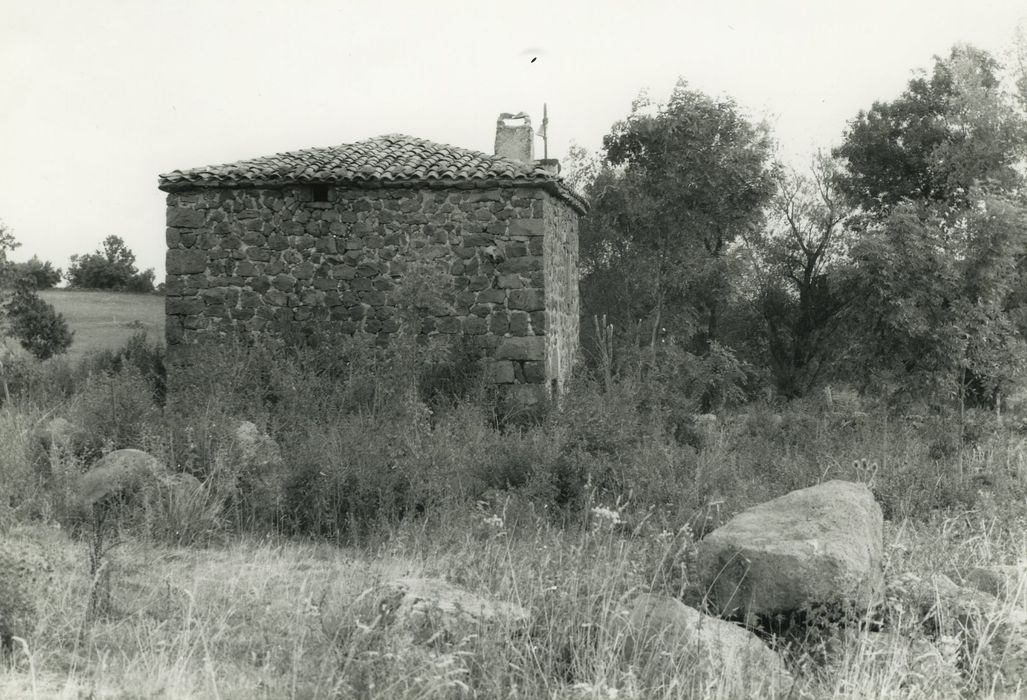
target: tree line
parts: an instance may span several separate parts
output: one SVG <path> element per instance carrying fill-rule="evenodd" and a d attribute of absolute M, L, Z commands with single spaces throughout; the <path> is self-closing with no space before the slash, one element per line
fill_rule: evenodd
<path fill-rule="evenodd" d="M 960 44 L 911 79 L 897 99 L 875 102 L 851 119 L 838 146 L 818 153 L 804 170 L 794 170 L 779 161 L 769 126 L 747 118 L 732 99 L 710 97 L 679 81 L 666 104 L 655 104 L 643 94 L 605 137 L 600 154 L 572 150 L 568 178 L 592 203 L 580 229 L 583 346 L 591 364 L 661 375 L 669 386 L 699 396 L 707 409 L 770 391 L 786 398 L 800 397 L 827 383 L 841 383 L 897 400 L 948 400 L 989 405 L 1023 377 L 1027 334 L 1027 60 L 1007 68 L 978 48 Z"/>

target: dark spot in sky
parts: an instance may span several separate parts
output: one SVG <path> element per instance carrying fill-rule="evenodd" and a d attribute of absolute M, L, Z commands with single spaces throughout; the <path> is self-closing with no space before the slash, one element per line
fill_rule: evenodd
<path fill-rule="evenodd" d="M 530 62 L 533 63 L 537 60 L 537 57 L 533 57 Z"/>

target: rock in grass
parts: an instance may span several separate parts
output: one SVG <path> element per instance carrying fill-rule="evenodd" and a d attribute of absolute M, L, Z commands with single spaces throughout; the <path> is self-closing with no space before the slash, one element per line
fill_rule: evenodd
<path fill-rule="evenodd" d="M 37 621 L 39 599 L 45 594 L 52 576 L 52 567 L 44 555 L 42 549 L 33 543 L 16 541 L 5 535 L 0 535 L 0 652 L 10 651 L 13 637 L 30 638 L 33 632 Z"/>
<path fill-rule="evenodd" d="M 402 577 L 385 584 L 380 588 L 377 596 L 379 612 L 386 627 L 394 625 L 413 634 L 415 641 L 440 640 L 454 642 L 479 631 L 482 627 L 503 625 L 519 628 L 527 624 L 528 614 L 524 609 L 515 604 L 483 597 L 441 579 L 426 577 Z"/>
<path fill-rule="evenodd" d="M 131 501 L 140 496 L 144 496 L 156 488 L 159 478 L 165 471 L 164 466 L 153 456 L 143 451 L 135 449 L 121 449 L 110 453 L 100 459 L 85 473 L 78 480 L 75 493 L 81 507 L 86 509 L 106 499 L 115 499 Z"/>
<path fill-rule="evenodd" d="M 234 431 L 235 452 L 238 463 L 237 481 L 236 485 L 245 495 L 251 505 L 264 509 L 272 516 L 280 501 L 285 487 L 285 463 L 279 446 L 272 437 L 260 431 L 254 423 L 247 421 L 240 421 Z"/>
<path fill-rule="evenodd" d="M 872 676 L 896 679 L 896 684 L 905 691 L 904 697 L 936 698 L 940 700 L 961 698 L 960 690 L 965 684 L 959 672 L 955 650 L 942 651 L 937 644 L 924 637 L 909 638 L 892 631 L 864 632 L 860 635 L 852 663 L 861 677 Z"/>
<path fill-rule="evenodd" d="M 995 565 L 970 569 L 962 577 L 964 585 L 997 597 L 1005 597 L 1014 596 L 1023 587 L 1027 587 L 1027 564 L 1022 563 L 1017 565 Z"/>
<path fill-rule="evenodd" d="M 735 624 L 704 615 L 674 598 L 644 593 L 635 598 L 629 606 L 626 623 L 623 629 L 624 653 L 646 673 L 659 673 L 663 671 L 676 675 L 683 673 L 693 678 L 697 689 L 716 688 L 717 697 L 766 697 L 784 694 L 792 686 L 793 679 L 779 656 L 754 634 Z"/>
<path fill-rule="evenodd" d="M 1027 611 L 1013 601 L 1002 601 L 987 593 L 971 588 L 960 586 L 941 573 L 924 578 L 908 573 L 889 580 L 886 590 L 886 603 L 893 615 L 911 613 L 924 623 L 924 632 L 946 636 L 963 641 L 963 655 L 995 681 L 996 689 L 1016 697 L 1027 690 Z"/>
<path fill-rule="evenodd" d="M 33 463 L 38 474 L 46 481 L 53 477 L 51 457 L 71 454 L 83 436 L 82 430 L 76 425 L 61 417 L 56 417 L 37 426 L 33 432 Z"/>
<path fill-rule="evenodd" d="M 184 505 L 200 504 L 206 499 L 203 490 L 203 484 L 195 477 L 187 473 L 167 473 L 159 476 L 157 480 L 161 496 L 169 503 Z"/>
<path fill-rule="evenodd" d="M 742 512 L 701 540 L 696 547 L 696 572 L 698 582 L 713 608 L 724 616 L 786 614 L 814 607 L 838 605 L 864 610 L 882 581 L 883 525 L 882 511 L 865 485 L 836 480 L 790 493 Z"/>

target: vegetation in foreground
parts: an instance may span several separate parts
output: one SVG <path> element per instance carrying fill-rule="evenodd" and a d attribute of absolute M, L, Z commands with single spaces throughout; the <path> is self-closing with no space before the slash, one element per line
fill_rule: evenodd
<path fill-rule="evenodd" d="M 687 582 L 687 545 L 747 506 L 824 479 L 843 478 L 868 483 L 887 514 L 888 575 L 946 573 L 957 580 L 971 567 L 1027 560 L 1027 442 L 1008 415 L 1000 424 L 991 412 L 894 414 L 840 389 L 788 404 L 760 404 L 697 419 L 691 406 L 668 400 L 644 374 L 577 384 L 559 405 L 537 407 L 532 415 L 508 413 L 473 377 L 455 372 L 448 356 L 413 346 L 374 350 L 357 340 L 306 350 L 235 349 L 206 369 L 203 392 L 162 407 L 161 350 L 138 338 L 120 353 L 97 354 L 77 366 L 52 360 L 12 387 L 13 399 L 0 408 L 0 478 L 8 487 L 0 504 L 3 543 L 35 543 L 53 567 L 49 583 L 35 590 L 38 621 L 23 645 L 15 645 L 0 676 L 0 694 L 5 696 L 221 697 L 716 697 L 719 689 L 683 658 L 637 665 L 626 656 L 619 624 L 625 602 L 641 591 L 679 595 Z M 910 656 L 908 645 L 863 626 L 825 620 L 821 630 L 800 639 L 773 639 L 797 679 L 796 697 L 886 697 L 987 696 L 992 681 L 986 665 L 948 639 L 952 676 L 943 687 Z M 121 447 L 141 447 L 202 482 L 201 496 L 189 503 L 144 503 L 119 524 L 109 558 L 110 602 L 101 610 L 95 604 L 97 573 L 91 572 L 89 527 L 76 520 L 67 488 L 99 455 Z M 372 595 L 376 583 L 395 574 L 434 575 L 529 611 L 527 628 L 489 627 L 471 635 L 419 644 L 383 625 Z M 256 488 L 245 480 L 229 434 L 236 419 L 254 420 L 281 445 L 284 461 L 276 488 Z M 59 415 L 81 429 L 42 452 L 38 429 Z M 925 637 L 919 619 L 900 621 L 906 636 Z M 1023 580 L 1002 605 L 1025 606 Z"/>

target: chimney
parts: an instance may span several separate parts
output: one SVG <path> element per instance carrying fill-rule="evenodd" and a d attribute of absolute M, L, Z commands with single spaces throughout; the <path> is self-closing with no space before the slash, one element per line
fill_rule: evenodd
<path fill-rule="evenodd" d="M 534 133 L 529 116 L 523 112 L 513 114 L 504 112 L 500 114 L 497 122 L 495 144 L 495 155 L 527 163 L 534 163 Z M 521 124 L 510 124 L 506 122 L 520 120 Z"/>

